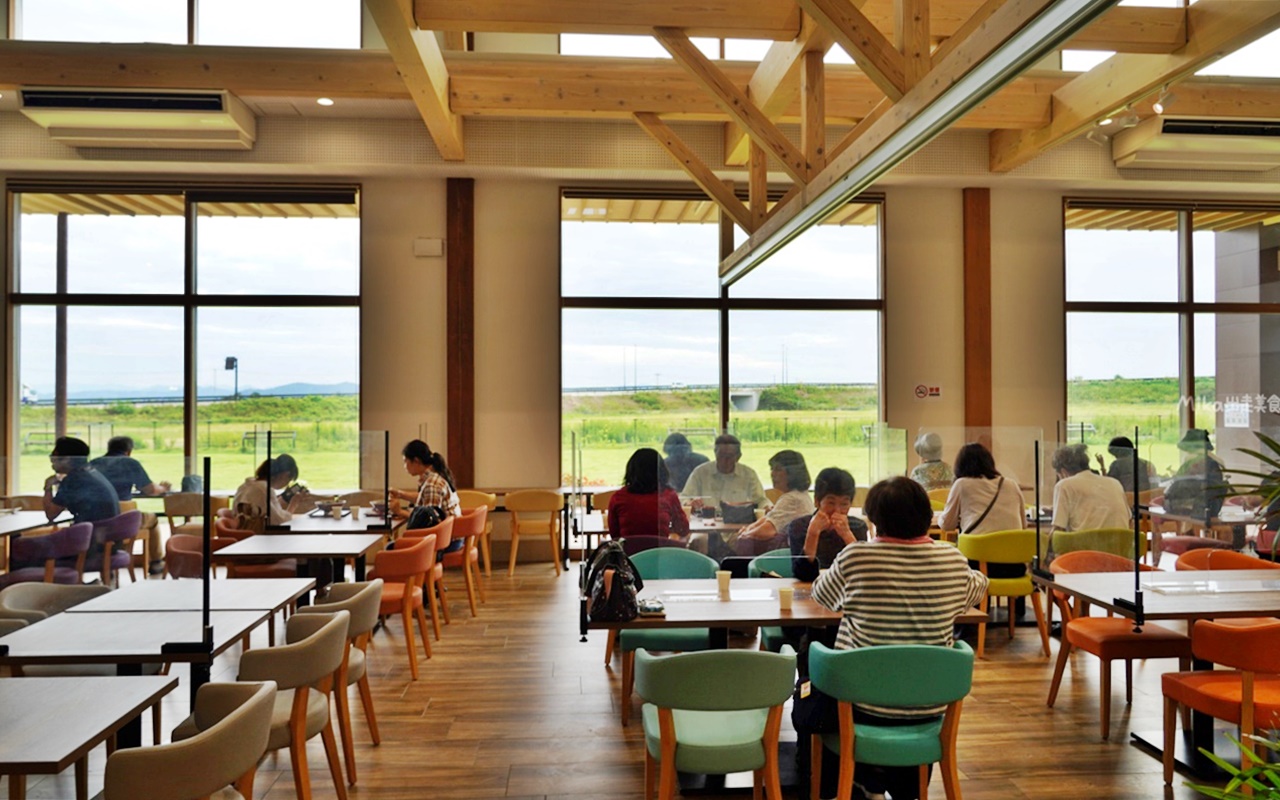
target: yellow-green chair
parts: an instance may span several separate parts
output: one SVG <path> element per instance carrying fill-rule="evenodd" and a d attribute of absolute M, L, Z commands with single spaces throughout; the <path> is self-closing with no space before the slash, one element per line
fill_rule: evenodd
<path fill-rule="evenodd" d="M 1076 531 L 1054 531 L 1051 540 L 1055 556 L 1082 550 L 1096 551 L 1109 553 L 1134 560 L 1134 535 L 1131 528 L 1105 528 Z M 1148 542 L 1145 533 L 1139 532 L 1139 560 L 1147 554 Z"/>
<path fill-rule="evenodd" d="M 933 489 L 927 491 L 931 506 L 935 512 L 942 511 L 945 507 L 946 501 L 949 496 L 950 491 L 950 487 L 945 488 Z"/>
<path fill-rule="evenodd" d="M 1048 630 L 1046 618 L 1040 603 L 1040 595 L 1036 590 L 1028 571 L 1019 577 L 1005 578 L 992 578 L 989 574 L 989 564 L 1028 564 L 1036 554 L 1035 530 L 1011 530 L 977 534 L 960 534 L 956 546 L 969 560 L 978 562 L 980 571 L 990 579 L 983 600 L 983 607 L 987 608 L 989 597 L 1012 598 L 1030 596 L 1041 637 L 1044 656 L 1049 657 Z M 984 658 L 986 622 L 979 624 L 977 656 Z M 1008 602 L 1010 638 L 1014 635 L 1015 619 L 1012 600 Z"/>
<path fill-rule="evenodd" d="M 555 490 L 535 489 L 511 492 L 505 495 L 504 505 L 511 518 L 510 535 L 509 577 L 514 575 L 520 536 L 524 534 L 548 534 L 551 543 L 553 563 L 557 576 L 561 573 L 560 534 L 560 513 L 564 503 L 564 496 Z"/>
<path fill-rule="evenodd" d="M 778 743 L 784 703 L 790 698 L 794 687 L 796 658 L 789 646 L 780 654 L 747 650 L 721 650 L 657 657 L 641 649 L 636 655 L 636 690 L 645 701 L 643 712 L 645 739 L 645 798 L 652 797 L 656 782 L 660 800 L 670 800 L 676 796 L 676 771 L 719 775 L 752 770 L 757 798 L 762 787 L 768 800 L 781 800 L 778 757 Z"/>

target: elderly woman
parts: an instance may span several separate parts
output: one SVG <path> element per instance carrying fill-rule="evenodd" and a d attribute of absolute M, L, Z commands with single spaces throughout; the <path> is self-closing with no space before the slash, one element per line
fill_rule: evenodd
<path fill-rule="evenodd" d="M 912 469 L 910 477 L 922 486 L 926 491 L 948 488 L 953 483 L 954 477 L 950 466 L 941 460 L 942 450 L 942 440 L 939 434 L 931 431 L 919 436 L 915 443 L 914 448 L 922 462 Z"/>
<path fill-rule="evenodd" d="M 815 506 L 809 495 L 810 476 L 802 454 L 793 450 L 782 450 L 769 459 L 773 488 L 782 493 L 762 518 L 740 530 L 734 546 L 738 555 L 751 556 L 787 546 L 785 532 L 794 519 L 814 513 Z"/>

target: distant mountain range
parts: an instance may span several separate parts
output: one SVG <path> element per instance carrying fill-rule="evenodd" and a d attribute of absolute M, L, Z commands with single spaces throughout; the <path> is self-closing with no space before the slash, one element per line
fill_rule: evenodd
<path fill-rule="evenodd" d="M 182 388 L 152 386 L 150 387 L 126 388 L 114 387 L 69 392 L 68 399 L 72 401 L 97 400 L 118 400 L 178 398 L 182 396 Z M 267 388 L 241 386 L 239 394 L 243 397 L 255 394 L 272 396 L 289 395 L 349 395 L 359 393 L 359 385 L 352 382 L 344 382 L 333 384 L 320 384 L 296 382 Z M 231 387 L 217 386 L 200 386 L 197 393 L 200 398 L 214 398 L 231 396 Z M 39 400 L 52 400 L 53 388 L 36 390 Z"/>

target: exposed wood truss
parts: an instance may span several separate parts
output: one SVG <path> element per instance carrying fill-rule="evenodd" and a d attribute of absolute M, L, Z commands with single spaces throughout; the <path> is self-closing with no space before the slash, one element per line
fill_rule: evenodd
<path fill-rule="evenodd" d="M 1182 49 L 1166 55 L 1118 54 L 1053 92 L 1052 120 L 1035 130 L 1018 132 L 996 131 L 991 134 L 991 167 L 993 171 L 1005 172 L 1024 164 L 1046 150 L 1080 134 L 1100 120 L 1145 98 L 1165 85 L 1178 81 L 1225 54 L 1237 49 L 1280 27 L 1280 0 L 1202 0 L 1188 9 L 1188 42 Z M 1179 106 L 1179 114 L 1188 113 L 1185 106 Z"/>
<path fill-rule="evenodd" d="M 753 230 L 758 226 L 751 211 L 737 198 L 732 189 L 719 179 L 714 173 L 656 114 L 642 112 L 635 114 L 635 121 L 675 159 L 690 176 L 738 225 L 746 230 Z"/>
<path fill-rule="evenodd" d="M 450 107 L 448 72 L 441 48 L 433 32 L 417 30 L 409 6 L 409 0 L 363 0 L 385 42 L 399 72 L 443 159 L 459 161 L 465 159 L 461 118 Z"/>

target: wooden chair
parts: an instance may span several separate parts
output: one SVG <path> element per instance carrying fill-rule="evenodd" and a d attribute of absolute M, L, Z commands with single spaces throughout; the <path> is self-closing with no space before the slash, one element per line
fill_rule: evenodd
<path fill-rule="evenodd" d="M 398 612 L 402 619 L 412 679 L 418 679 L 418 665 L 413 633 L 413 619 L 417 619 L 426 657 L 432 657 L 431 647 L 424 610 L 424 578 L 435 563 L 436 540 L 434 535 L 428 535 L 391 550 L 386 550 L 380 555 L 376 577 L 371 574 L 371 579 L 381 578 L 383 582 L 379 613 L 382 618 Z"/>
<path fill-rule="evenodd" d="M 608 509 L 611 501 L 617 490 L 608 491 L 593 493 L 591 503 L 593 511 L 600 512 L 602 516 L 603 526 L 606 531 L 608 530 Z"/>
<path fill-rule="evenodd" d="M 227 578 L 286 578 L 297 577 L 297 559 L 287 558 L 265 563 L 232 563 L 227 565 Z M 251 531 L 236 528 L 234 519 L 230 515 L 220 516 L 215 521 L 215 530 L 217 538 L 229 538 L 239 541 L 254 535 Z"/>
<path fill-rule="evenodd" d="M 779 497 L 783 494 L 782 490 L 771 487 L 765 490 L 765 496 L 770 503 L 776 503 Z"/>
<path fill-rule="evenodd" d="M 496 494 L 473 490 L 457 490 L 461 506 L 464 511 L 471 510 L 482 505 L 486 507 L 490 515 L 496 510 L 498 503 Z M 493 526 L 492 518 L 487 518 L 484 530 L 479 539 L 484 565 L 485 577 L 491 577 L 491 537 Z"/>
<path fill-rule="evenodd" d="M 441 637 L 441 628 L 440 619 L 442 615 L 446 624 L 451 624 L 451 617 L 443 580 L 443 551 L 448 549 L 454 538 L 453 533 L 456 518 L 449 516 L 434 527 L 422 529 L 407 529 L 401 533 L 401 542 L 434 535 L 436 559 L 426 572 L 422 585 L 430 609 L 435 637 L 438 642 Z M 369 574 L 375 578 L 377 574 L 376 569 Z"/>
<path fill-rule="evenodd" d="M 446 569 L 460 569 L 463 573 L 470 608 L 473 618 L 478 616 L 477 601 L 477 587 L 482 602 L 486 601 L 484 585 L 479 576 L 479 550 L 477 544 L 487 520 L 488 510 L 486 506 L 481 506 L 453 519 L 453 538 L 463 540 L 462 548 L 443 555 L 439 563 Z"/>
<path fill-rule="evenodd" d="M 140 543 L 142 547 L 141 556 L 142 560 L 141 565 L 144 570 L 148 569 L 151 561 L 150 530 L 140 529 L 140 534 L 135 541 L 134 546 Z M 139 510 L 137 501 L 132 500 L 118 501 L 119 513 Z M 131 580 L 137 580 L 134 571 L 134 566 L 131 562 L 130 569 Z M 132 551 L 131 555 L 135 557 L 140 554 Z M 146 514 L 144 514 L 142 522 L 146 521 Z"/>
<path fill-rule="evenodd" d="M 203 492 L 179 492 L 163 496 L 164 514 L 171 534 L 180 534 L 203 535 Z M 229 508 L 231 497 L 210 497 L 211 511 L 215 514 L 218 509 Z"/>
<path fill-rule="evenodd" d="M 946 502 L 950 493 L 950 487 L 946 488 L 932 489 L 927 491 L 932 510 L 938 512 L 944 510 Z"/>
<path fill-rule="evenodd" d="M 986 576 L 991 563 L 1016 564 L 1030 562 L 1035 553 L 1035 530 L 1012 530 L 977 534 L 963 534 L 958 537 L 957 545 L 961 553 L 970 560 L 978 562 L 980 571 Z M 1040 596 L 1031 580 L 1030 573 L 1014 578 L 989 578 L 988 587 L 983 597 L 982 608 L 986 608 L 991 597 L 1009 597 L 1008 626 L 1010 637 L 1014 636 L 1015 622 L 1013 598 L 1030 596 L 1040 633 L 1044 655 L 1049 656 L 1047 620 L 1040 604 Z M 986 622 L 979 624 L 977 657 L 984 657 Z"/>
<path fill-rule="evenodd" d="M 560 534 L 560 512 L 564 504 L 564 496 L 555 490 L 534 489 L 508 493 L 504 499 L 504 505 L 511 515 L 511 545 L 508 575 L 513 577 L 516 563 L 520 536 L 524 534 L 546 534 L 550 539 L 554 566 L 557 576 L 561 573 Z"/>

